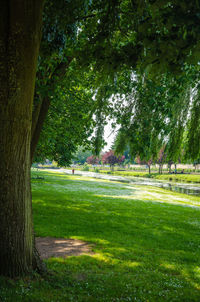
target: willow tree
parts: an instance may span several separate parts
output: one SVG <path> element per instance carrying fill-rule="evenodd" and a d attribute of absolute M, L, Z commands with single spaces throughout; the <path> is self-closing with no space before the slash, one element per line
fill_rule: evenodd
<path fill-rule="evenodd" d="M 0 43 L 1 92 L 0 97 L 0 146 L 1 165 L 0 188 L 0 219 L 1 223 L 0 232 L 1 243 L 0 248 L 0 274 L 12 276 L 16 276 L 28 272 L 39 265 L 38 256 L 34 244 L 31 203 L 30 176 L 30 166 L 33 155 L 44 120 L 48 110 L 51 95 L 43 93 L 54 90 L 56 80 L 64 74 L 69 65 L 70 59 L 64 51 L 61 55 L 61 49 L 66 50 L 66 37 L 72 40 L 77 29 L 76 22 L 77 17 L 87 13 L 86 1 L 76 0 L 77 1 L 27 0 L 9 1 L 3 0 L 1 4 Z M 38 107 L 33 104 L 38 56 L 46 65 L 49 72 L 38 72 L 43 85 L 43 91 L 39 93 L 42 100 Z M 49 78 L 53 79 L 49 85 Z"/>
<path fill-rule="evenodd" d="M 128 92 L 124 106 L 121 106 L 120 114 L 118 118 L 118 122 L 121 126 L 115 144 L 116 151 L 120 154 L 128 145 L 133 156 L 139 155 L 142 160 L 154 159 L 156 161 L 161 148 L 165 145 L 165 160 L 177 162 L 182 156 L 183 141 L 185 132 L 188 127 L 188 117 L 195 117 L 198 122 L 197 116 L 193 114 L 195 113 L 194 106 L 199 104 L 197 94 L 193 105 L 193 109 L 191 112 L 191 86 L 198 82 L 198 76 L 195 75 L 198 69 L 193 67 L 187 73 L 175 77 L 170 74 L 165 74 L 161 76 L 155 81 L 147 79 L 145 75 L 135 77 L 135 82 L 132 86 L 132 90 Z M 187 133 L 193 134 L 198 127 L 193 121 L 193 133 L 191 130 Z M 194 139 L 194 142 L 191 141 L 190 147 L 196 144 L 197 150 L 199 141 Z M 122 97 L 120 102 L 123 102 Z"/>
<path fill-rule="evenodd" d="M 1 223 L 0 232 L 1 243 L 0 248 L 0 274 L 11 276 L 18 276 L 39 266 L 38 255 L 35 249 L 33 232 L 31 202 L 30 177 L 30 165 L 42 126 L 49 107 L 51 94 L 55 87 L 56 80 L 65 74 L 71 60 L 65 51 L 68 45 L 68 40 L 73 40 L 77 27 L 78 17 L 83 18 L 88 11 L 87 5 L 88 1 L 77 0 L 69 1 L 17 0 L 3 0 L 1 4 L 0 43 L 1 92 L 0 97 L 0 145 L 1 165 L 0 188 L 0 219 Z M 46 72 L 41 73 L 38 67 L 39 81 L 42 80 L 43 90 L 39 93 L 42 100 L 38 106 L 33 106 L 33 103 L 38 57 L 46 67 Z M 45 93 L 50 90 L 50 94 Z"/>
<path fill-rule="evenodd" d="M 35 147 L 44 118 L 47 113 L 49 99 L 44 97 L 38 111 L 39 115 L 32 113 L 35 84 L 37 63 L 39 52 L 40 50 L 40 58 L 48 60 L 48 68 L 51 69 L 51 62 L 52 54 L 55 55 L 55 44 L 59 51 L 67 39 L 64 38 L 68 35 L 73 39 L 72 33 L 78 17 L 84 18 L 87 13 L 87 8 L 85 4 L 90 1 L 53 1 L 49 0 L 45 2 L 45 13 L 43 13 L 44 1 L 40 0 L 20 0 L 16 1 L 10 0 L 3 0 L 1 4 L 0 43 L 0 68 L 1 72 L 0 77 L 1 85 L 0 92 L 0 147 L 1 165 L 0 188 L 0 220 L 1 224 L 0 231 L 0 275 L 16 276 L 27 273 L 38 266 L 38 257 L 34 245 L 32 217 L 30 175 L 31 152 Z M 59 67 L 66 67 L 66 56 L 60 56 L 64 58 L 64 62 L 60 61 L 58 65 L 53 71 L 58 78 L 64 69 Z M 40 47 L 42 32 L 42 20 L 44 25 L 43 30 L 43 39 L 50 43 L 52 48 L 49 47 L 49 43 L 42 50 Z M 44 89 L 49 90 L 48 84 Z M 45 107 L 44 111 L 39 110 Z"/>

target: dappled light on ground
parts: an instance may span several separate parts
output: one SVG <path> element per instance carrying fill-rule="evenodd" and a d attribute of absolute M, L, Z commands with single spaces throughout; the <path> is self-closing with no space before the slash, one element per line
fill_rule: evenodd
<path fill-rule="evenodd" d="M 200 259 L 200 225 L 199 198 L 171 192 L 158 188 L 113 182 L 105 180 L 91 180 L 87 177 L 68 176 L 61 173 L 58 177 L 53 173 L 43 172 L 44 181 L 33 180 L 33 207 L 35 231 L 38 237 L 51 237 L 58 241 L 62 238 L 69 238 L 88 242 L 95 254 L 66 257 L 62 258 L 58 256 L 45 260 L 49 269 L 53 274 L 46 279 L 34 281 L 34 289 L 21 291 L 21 285 L 16 285 L 20 299 L 15 301 L 33 301 L 36 294 L 42 295 L 41 301 L 47 302 L 52 301 L 101 302 L 136 301 L 140 302 L 153 301 L 195 301 L 200 302 L 200 273 L 199 269 Z"/>
<path fill-rule="evenodd" d="M 200 258 L 198 251 L 200 246 L 199 229 L 199 210 L 200 198 L 171 192 L 158 188 L 113 182 L 100 179 L 96 180 L 83 176 L 61 176 L 57 177 L 53 173 L 53 187 L 49 178 L 49 185 L 40 186 L 40 192 L 34 191 L 34 199 L 37 205 L 36 225 L 38 234 L 43 235 L 76 238 L 92 243 L 96 254 L 92 256 L 81 256 L 76 259 L 71 257 L 61 263 L 75 274 L 84 274 L 84 281 L 81 281 L 81 286 L 85 286 L 86 281 L 89 285 L 90 290 L 105 296 L 105 300 L 99 300 L 97 295 L 93 293 L 94 301 L 113 301 L 108 293 L 115 288 L 114 282 L 117 282 L 117 287 L 115 297 L 119 296 L 119 288 L 124 298 L 119 301 L 130 301 L 127 297 L 137 296 L 138 301 L 163 301 L 181 301 L 185 295 L 190 297 L 190 291 L 195 295 L 194 301 L 198 301 L 200 295 L 198 294 L 200 278 L 196 271 Z M 59 223 L 49 221 L 48 227 L 39 220 L 40 212 L 49 216 L 54 215 Z M 37 197 L 45 201 L 48 194 L 48 208 L 42 203 L 37 204 Z M 55 266 L 57 262 L 52 260 L 51 265 Z M 95 280 L 96 285 L 89 284 Z M 103 284 L 99 288 L 98 284 Z"/>

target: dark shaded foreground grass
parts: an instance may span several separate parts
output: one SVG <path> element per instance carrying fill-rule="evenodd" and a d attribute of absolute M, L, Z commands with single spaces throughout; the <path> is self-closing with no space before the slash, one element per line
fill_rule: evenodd
<path fill-rule="evenodd" d="M 9 280 L 5 278 L 0 278 L 0 301 L 54 302 L 81 301 L 87 302 L 94 301 L 200 301 L 200 214 L 199 209 L 186 206 L 180 200 L 192 204 L 191 198 L 180 194 L 168 192 L 169 201 L 177 201 L 177 204 L 166 203 L 166 191 L 156 188 L 156 190 L 130 185 L 90 179 L 78 176 L 70 176 L 45 172 L 38 172 L 40 176 L 44 176 L 44 180 L 33 180 L 33 204 L 35 228 L 37 236 L 49 236 L 81 239 L 91 243 L 96 254 L 92 256 L 86 256 L 70 257 L 65 259 L 57 258 L 51 258 L 46 262 L 51 274 L 41 277 L 36 274 L 19 280 Z M 155 200 L 161 200 L 163 195 L 164 204 Z M 200 202 L 200 198 L 195 198 L 196 203 Z"/>

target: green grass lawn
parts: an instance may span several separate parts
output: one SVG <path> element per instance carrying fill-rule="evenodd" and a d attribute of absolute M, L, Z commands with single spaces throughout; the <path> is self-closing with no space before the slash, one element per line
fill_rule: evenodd
<path fill-rule="evenodd" d="M 38 175 L 44 176 L 44 180 L 33 180 L 33 208 L 35 229 L 37 236 L 48 236 L 80 239 L 89 242 L 93 246 L 94 255 L 71 256 L 65 259 L 59 258 L 50 258 L 46 263 L 51 274 L 41 277 L 37 274 L 18 280 L 0 278 L 0 301 L 51 302 L 66 302 L 70 301 L 79 302 L 107 301 L 111 302 L 142 301 L 200 301 L 200 198 L 180 194 L 157 188 L 99 180 L 73 175 L 49 172 L 33 172 L 34 176 Z"/>

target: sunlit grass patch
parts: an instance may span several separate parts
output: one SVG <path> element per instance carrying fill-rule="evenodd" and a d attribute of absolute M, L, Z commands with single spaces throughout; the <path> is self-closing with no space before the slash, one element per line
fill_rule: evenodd
<path fill-rule="evenodd" d="M 136 191 L 137 198 L 144 200 L 151 201 L 166 203 L 169 203 L 178 204 L 182 206 L 185 205 L 199 207 L 200 210 L 200 197 L 198 196 L 187 195 L 182 193 L 172 192 L 172 191 L 161 188 L 154 187 L 148 186 L 141 186 L 135 185 L 134 187 L 140 189 Z"/>

